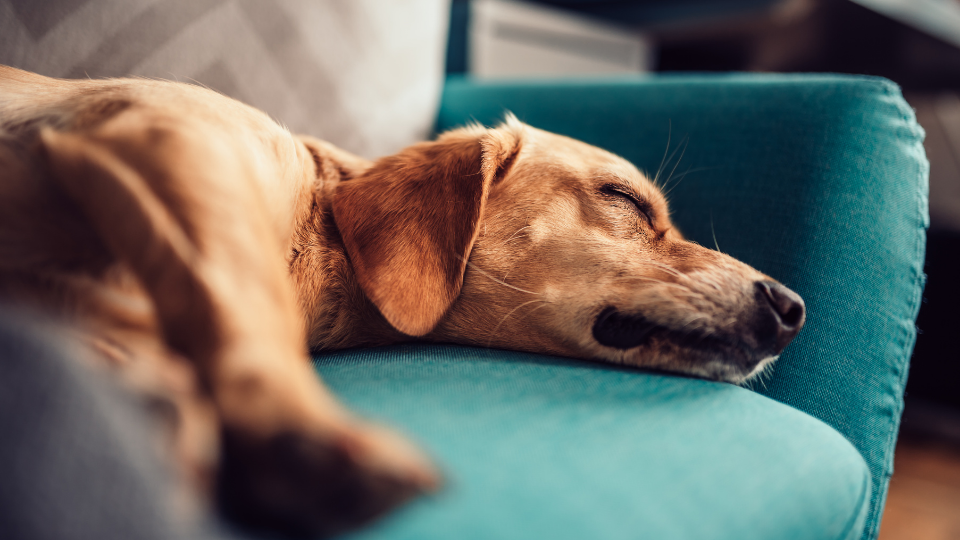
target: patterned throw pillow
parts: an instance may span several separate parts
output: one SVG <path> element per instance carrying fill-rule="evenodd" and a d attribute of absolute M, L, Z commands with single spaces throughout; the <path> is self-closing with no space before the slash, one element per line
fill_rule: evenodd
<path fill-rule="evenodd" d="M 43 0 L 0 0 L 0 63 L 52 76 L 69 78 L 135 76 L 178 80 L 204 85 L 266 111 L 295 132 L 313 135 L 366 157 L 382 156 L 427 136 L 433 124 L 442 83 L 449 0 Z"/>

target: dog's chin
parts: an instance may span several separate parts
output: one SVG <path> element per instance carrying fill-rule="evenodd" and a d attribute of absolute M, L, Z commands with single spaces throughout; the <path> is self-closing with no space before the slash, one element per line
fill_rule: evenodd
<path fill-rule="evenodd" d="M 719 381 L 742 384 L 759 375 L 778 358 L 779 351 L 758 350 L 750 346 L 736 336 L 694 330 L 669 328 L 637 314 L 624 313 L 612 307 L 607 307 L 596 317 L 591 333 L 597 342 L 605 347 L 616 350 L 621 362 L 642 367 L 654 367 L 660 370 Z"/>

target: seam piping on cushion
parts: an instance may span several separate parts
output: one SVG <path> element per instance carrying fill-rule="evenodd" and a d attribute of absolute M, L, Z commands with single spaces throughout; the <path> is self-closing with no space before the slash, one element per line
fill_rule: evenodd
<path fill-rule="evenodd" d="M 869 515 L 864 517 L 864 531 L 866 531 L 866 521 L 869 517 L 870 507 L 870 500 L 872 493 L 872 475 L 870 470 L 864 461 L 864 477 L 861 483 L 861 491 L 855 511 L 850 517 L 842 533 L 836 538 L 839 540 L 852 540 L 851 534 L 859 519 L 861 514 L 865 512 Z"/>
<path fill-rule="evenodd" d="M 923 197 L 919 190 L 922 182 L 925 167 L 919 159 L 914 159 L 917 168 L 916 177 L 917 189 L 913 192 L 916 196 L 916 215 L 919 219 L 919 225 L 916 229 L 914 254 L 916 260 L 920 260 L 925 247 L 926 220 L 923 219 Z M 902 396 L 899 401 L 899 409 L 896 422 L 891 420 L 884 446 L 884 458 L 882 479 L 886 485 L 892 473 L 895 437 L 898 432 L 904 404 Z M 901 120 L 913 127 L 912 146 L 915 151 L 918 144 L 922 150 L 922 141 L 920 141 L 915 117 L 902 106 L 903 98 L 899 88 L 891 84 L 883 84 L 885 94 L 898 100 L 896 106 L 900 113 Z M 870 509 L 864 531 L 863 540 L 873 539 L 877 537 L 882 519 L 882 509 L 885 505 L 888 486 L 882 497 L 878 498 L 876 505 Z M 909 370 L 908 363 L 910 358 L 904 358 L 909 340 L 909 330 L 907 324 L 900 340 L 900 349 L 904 355 L 899 358 L 900 372 L 897 383 L 902 394 L 906 381 Z M 912 313 L 916 313 L 919 307 L 925 282 L 921 261 L 919 271 L 914 265 L 914 294 L 910 301 L 909 308 Z M 877 489 L 884 488 L 882 483 Z M 915 344 L 916 335 L 913 338 Z"/>

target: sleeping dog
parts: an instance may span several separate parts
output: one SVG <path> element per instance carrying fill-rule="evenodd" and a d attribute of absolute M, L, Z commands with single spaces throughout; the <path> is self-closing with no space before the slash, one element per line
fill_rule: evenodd
<path fill-rule="evenodd" d="M 218 499 L 224 511 L 251 526 L 296 534 L 333 534 L 370 519 L 414 495 L 437 488 L 439 475 L 415 448 L 389 430 L 363 422 L 338 405 L 311 370 L 307 352 L 421 340 L 505 348 L 667 370 L 737 383 L 763 370 L 798 333 L 806 317 L 803 302 L 794 292 L 741 262 L 688 241 L 671 225 L 665 198 L 656 185 L 626 160 L 589 145 L 528 126 L 511 116 L 495 129 L 470 124 L 371 163 L 316 139 L 294 136 L 261 112 L 201 87 L 155 80 L 55 80 L 0 65 L 0 300 L 55 317 L 84 345 L 85 353 L 137 390 L 168 404 L 175 460 L 189 485 Z"/>

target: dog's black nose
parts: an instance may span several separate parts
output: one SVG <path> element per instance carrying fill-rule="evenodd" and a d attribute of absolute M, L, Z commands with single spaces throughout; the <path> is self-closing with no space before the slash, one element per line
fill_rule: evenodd
<path fill-rule="evenodd" d="M 799 332 L 805 322 L 805 305 L 801 297 L 793 291 L 776 281 L 758 281 L 756 285 L 769 305 L 777 321 L 776 340 L 777 349 L 782 350 Z"/>

